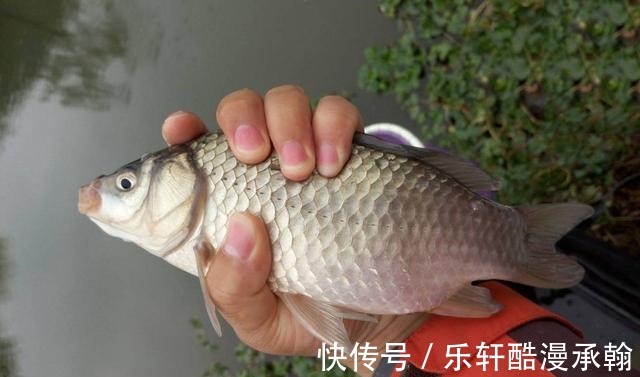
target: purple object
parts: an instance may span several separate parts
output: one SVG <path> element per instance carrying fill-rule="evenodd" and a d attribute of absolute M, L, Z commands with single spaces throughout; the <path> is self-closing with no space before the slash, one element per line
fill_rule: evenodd
<path fill-rule="evenodd" d="M 365 127 L 365 133 L 378 137 L 386 141 L 397 144 L 411 145 L 417 147 L 425 148 L 427 146 L 410 131 L 403 127 L 396 124 L 388 123 L 375 123 L 377 124 L 372 124 Z"/>
<path fill-rule="evenodd" d="M 391 143 L 409 145 L 416 147 L 431 149 L 450 154 L 448 151 L 434 146 L 429 143 L 424 143 L 419 139 L 410 131 L 400 125 L 389 123 L 375 123 L 377 124 L 372 124 L 365 127 L 365 133 L 375 136 Z M 495 194 L 491 191 L 479 191 L 478 194 L 489 199 L 495 199 Z M 472 163 L 477 166 L 475 162 Z"/>

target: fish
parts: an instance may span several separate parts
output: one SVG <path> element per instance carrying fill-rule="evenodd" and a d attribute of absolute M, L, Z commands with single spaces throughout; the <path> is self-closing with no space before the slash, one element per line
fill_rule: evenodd
<path fill-rule="evenodd" d="M 501 304 L 493 299 L 489 290 L 473 283 L 484 280 L 505 280 L 543 288 L 566 288 L 581 282 L 585 270 L 570 257 L 557 251 L 554 244 L 576 225 L 593 215 L 593 207 L 580 203 L 539 204 L 510 207 L 479 195 L 478 191 L 499 189 L 497 182 L 471 162 L 441 151 L 389 143 L 359 132 L 354 136 L 350 158 L 337 177 L 327 178 L 314 171 L 308 179 L 300 182 L 287 180 L 281 172 L 278 156 L 274 153 L 261 163 L 249 165 L 235 159 L 225 135 L 212 131 L 192 141 L 148 154 L 80 188 L 78 209 L 108 234 L 135 243 L 152 254 L 199 278 L 212 325 L 221 334 L 215 306 L 207 292 L 205 258 L 214 255 L 224 240 L 227 222 L 233 213 L 244 211 L 260 216 L 265 223 L 272 245 L 272 269 L 268 279 L 269 286 L 308 331 L 324 342 L 352 346 L 344 323 L 345 319 L 375 323 L 380 316 L 425 313 L 462 317 L 489 317 L 502 309 Z"/>

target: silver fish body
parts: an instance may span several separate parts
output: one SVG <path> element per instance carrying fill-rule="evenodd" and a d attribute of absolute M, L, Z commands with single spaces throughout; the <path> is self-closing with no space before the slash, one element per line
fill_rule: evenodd
<path fill-rule="evenodd" d="M 575 225 L 593 213 L 591 207 L 577 203 L 513 207 L 498 204 L 477 194 L 477 190 L 491 188 L 494 183 L 487 175 L 467 162 L 440 152 L 389 144 L 363 134 L 356 135 L 350 159 L 337 177 L 327 178 L 315 173 L 303 182 L 289 181 L 282 175 L 276 154 L 256 165 L 248 165 L 236 160 L 223 134 L 209 133 L 187 144 L 157 152 L 125 166 L 109 176 L 102 176 L 80 190 L 79 208 L 108 233 L 136 243 L 172 264 L 203 279 L 203 270 L 192 250 L 205 238 L 215 249 L 222 244 L 229 216 L 244 210 L 264 219 L 272 244 L 273 261 L 269 285 L 309 331 L 324 341 L 350 343 L 342 318 L 370 319 L 370 315 L 400 314 L 426 312 L 467 317 L 489 316 L 502 308 L 486 289 L 470 284 L 477 280 L 496 279 L 509 280 L 540 287 L 557 288 L 571 286 L 580 281 L 584 272 L 576 262 L 555 251 L 554 243 Z M 214 307 L 212 302 L 208 307 L 214 325 L 219 330 Z"/>
<path fill-rule="evenodd" d="M 212 134 L 191 144 L 196 164 L 207 176 L 208 196 L 203 229 L 216 246 L 222 242 L 229 216 L 238 211 L 247 211 L 262 216 L 271 237 L 273 258 L 272 272 L 269 282 L 275 292 L 301 294 L 366 313 L 383 314 L 397 314 L 431 310 L 471 281 L 494 278 L 507 280 L 515 276 L 525 259 L 524 237 L 526 229 L 522 217 L 515 209 L 486 200 L 433 167 L 414 160 L 354 144 L 351 157 L 339 176 L 329 179 L 315 173 L 303 183 L 286 180 L 278 168 L 275 156 L 260 164 L 249 166 L 235 159 L 224 136 Z"/>

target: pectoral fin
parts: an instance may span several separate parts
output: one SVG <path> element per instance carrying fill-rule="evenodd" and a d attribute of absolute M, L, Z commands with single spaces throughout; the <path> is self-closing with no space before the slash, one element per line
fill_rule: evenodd
<path fill-rule="evenodd" d="M 502 305 L 493 299 L 488 288 L 470 285 L 459 291 L 443 304 L 430 312 L 440 315 L 456 317 L 481 318 L 491 316 L 502 309 Z"/>
<path fill-rule="evenodd" d="M 211 323 L 218 336 L 222 336 L 221 330 L 221 326 L 216 314 L 216 309 L 206 284 L 206 278 L 211 261 L 205 266 L 205 262 L 215 255 L 213 247 L 208 240 L 203 239 L 198 242 L 194 248 L 198 276 L 205 303 L 206 310 Z"/>
<path fill-rule="evenodd" d="M 322 341 L 328 344 L 334 344 L 335 341 L 346 350 L 351 351 L 353 347 L 346 330 L 343 319 L 345 315 L 340 310 L 330 304 L 318 301 L 304 295 L 286 294 L 280 294 L 279 296 L 294 316 L 309 332 Z"/>

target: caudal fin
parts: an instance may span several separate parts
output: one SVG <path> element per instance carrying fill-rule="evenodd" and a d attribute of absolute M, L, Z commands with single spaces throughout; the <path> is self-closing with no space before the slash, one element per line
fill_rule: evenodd
<path fill-rule="evenodd" d="M 528 252 L 527 259 L 521 267 L 521 273 L 512 280 L 517 282 L 542 288 L 564 288 L 572 286 L 580 282 L 584 275 L 584 269 L 576 262 L 567 256 L 556 251 L 555 244 L 561 237 L 582 221 L 593 215 L 592 207 L 579 203 L 565 203 L 561 204 L 549 204 L 515 207 L 523 216 L 527 223 L 526 248 Z"/>

